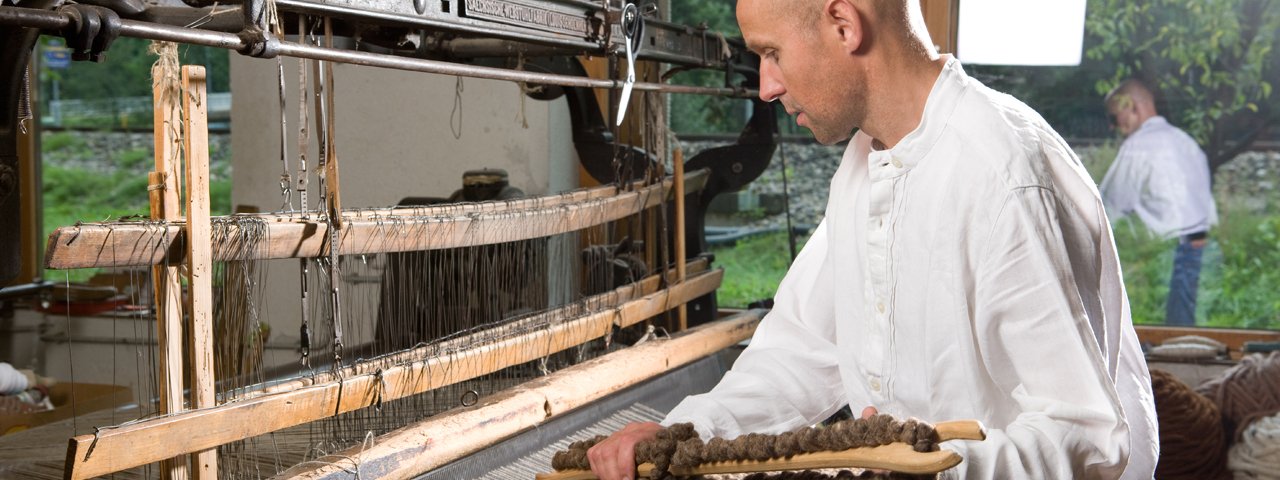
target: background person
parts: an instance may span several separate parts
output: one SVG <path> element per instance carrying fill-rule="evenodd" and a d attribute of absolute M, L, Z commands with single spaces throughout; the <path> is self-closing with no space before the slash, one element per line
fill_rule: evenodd
<path fill-rule="evenodd" d="M 1209 229 L 1218 221 L 1207 156 L 1191 136 L 1171 124 L 1157 113 L 1152 92 L 1140 81 L 1130 78 L 1106 95 L 1105 103 L 1112 126 L 1125 137 L 1117 156 L 1100 185 L 1101 193 L 1110 218 L 1114 219 L 1133 214 L 1152 232 L 1164 239 L 1178 238 L 1166 305 L 1166 325 L 1195 326 L 1195 310 L 1202 256 Z"/>

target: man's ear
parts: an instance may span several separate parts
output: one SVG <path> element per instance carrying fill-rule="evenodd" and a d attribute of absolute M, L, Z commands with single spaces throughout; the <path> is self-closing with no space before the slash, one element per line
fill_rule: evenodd
<path fill-rule="evenodd" d="M 865 39 L 865 29 L 863 23 L 863 13 L 858 10 L 850 0 L 825 0 L 820 21 L 824 27 L 833 28 L 838 35 L 846 53 L 852 54 L 860 49 Z"/>

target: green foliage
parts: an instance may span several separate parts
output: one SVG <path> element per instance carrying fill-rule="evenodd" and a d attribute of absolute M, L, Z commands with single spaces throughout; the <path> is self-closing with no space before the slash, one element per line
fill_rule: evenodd
<path fill-rule="evenodd" d="M 1280 270 L 1275 269 L 1280 263 L 1280 217 L 1245 214 L 1228 218 L 1214 231 L 1220 248 L 1220 260 L 1211 257 L 1202 276 L 1199 312 L 1206 325 L 1252 328 L 1280 329 L 1280 296 L 1275 295 L 1280 289 Z"/>
<path fill-rule="evenodd" d="M 1280 290 L 1280 272 L 1274 267 L 1280 264 L 1280 217 L 1245 214 L 1230 219 L 1211 232 L 1213 240 L 1205 250 L 1197 304 L 1198 326 L 1275 329 L 1280 328 L 1280 298 L 1274 294 Z M 1125 219 L 1117 223 L 1115 233 L 1134 322 L 1142 324 L 1163 324 L 1168 287 L 1176 240 L 1161 240 L 1152 237 L 1139 222 Z"/>
<path fill-rule="evenodd" d="M 1166 302 L 1176 240 L 1163 240 L 1153 237 L 1139 221 L 1127 219 L 1118 220 L 1114 226 L 1114 233 L 1133 319 L 1136 324 L 1163 324 L 1165 319 Z"/>
<path fill-rule="evenodd" d="M 111 221 L 122 218 L 149 218 L 148 183 L 146 172 L 153 157 L 150 148 L 137 148 L 123 151 L 109 159 L 104 170 L 46 163 L 42 169 L 43 234 L 46 238 L 57 228 L 83 222 Z M 90 159 L 102 154 L 90 151 L 84 141 L 70 133 L 54 133 L 44 137 L 44 152 L 47 156 L 71 159 Z M 211 213 L 218 215 L 230 213 L 231 183 L 226 162 L 220 162 L 215 168 L 221 175 L 210 175 Z M 72 281 L 85 281 L 95 273 L 97 269 L 85 269 L 66 273 Z M 62 279 L 64 274 L 49 272 L 50 278 Z"/>
<path fill-rule="evenodd" d="M 82 61 L 72 62 L 67 69 L 51 69 L 46 66 L 39 68 L 42 112 L 51 112 L 49 103 L 55 94 L 62 100 L 88 100 L 101 101 L 109 111 L 95 111 L 88 114 L 77 112 L 66 112 L 61 119 L 61 126 L 77 128 L 103 129 L 149 127 L 152 122 L 152 111 L 148 108 L 137 111 L 126 111 L 114 100 L 132 97 L 150 98 L 152 94 L 151 68 L 157 57 L 147 52 L 151 41 L 132 38 L 120 38 L 113 42 L 102 63 Z M 181 45 L 179 49 L 180 62 L 185 65 L 203 65 L 207 73 L 207 88 L 210 93 L 230 91 L 228 50 L 210 47 Z M 41 37 L 40 49 L 62 46 L 65 41 L 56 37 Z"/>
<path fill-rule="evenodd" d="M 741 240 L 734 245 L 713 249 L 717 265 L 725 269 L 725 277 L 717 295 L 719 305 L 729 307 L 744 307 L 753 302 L 773 297 L 790 263 L 789 250 L 785 233 L 779 232 Z M 801 244 L 808 237 L 796 239 Z"/>
<path fill-rule="evenodd" d="M 749 104 L 745 100 L 696 95 L 672 95 L 671 100 L 671 122 L 673 131 L 688 134 L 737 133 L 745 122 Z M 729 40 L 740 35 L 732 5 L 726 0 L 679 0 L 679 7 L 672 9 L 672 21 L 678 24 L 707 29 L 722 34 Z M 725 73 L 716 71 L 691 71 L 679 74 L 672 79 L 672 83 L 716 87 L 725 86 Z"/>
<path fill-rule="evenodd" d="M 1163 113 L 1197 139 L 1210 157 L 1213 170 L 1228 161 L 1255 139 L 1267 126 L 1276 122 L 1280 113 L 1280 99 L 1271 95 L 1274 80 L 1280 75 L 1276 30 L 1280 28 L 1280 3 L 1273 0 L 1217 0 L 1211 1 L 1155 0 L 1143 2 L 1120 0 L 1089 0 L 1086 31 L 1091 39 L 1085 55 L 1091 60 L 1114 62 L 1111 73 L 1095 82 L 1095 91 L 1103 95 L 1125 78 L 1138 77 L 1157 89 L 1164 97 Z"/>
<path fill-rule="evenodd" d="M 83 139 L 79 136 L 70 132 L 56 132 L 43 137 L 43 149 L 47 151 L 72 150 L 82 150 L 86 145 Z"/>

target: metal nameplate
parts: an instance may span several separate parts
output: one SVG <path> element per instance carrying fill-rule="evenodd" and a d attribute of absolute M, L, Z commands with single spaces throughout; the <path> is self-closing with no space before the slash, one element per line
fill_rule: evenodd
<path fill-rule="evenodd" d="M 567 34 L 584 39 L 591 35 L 591 27 L 585 14 L 578 15 L 549 9 L 545 7 L 512 0 L 465 0 L 462 16 L 550 32 Z"/>

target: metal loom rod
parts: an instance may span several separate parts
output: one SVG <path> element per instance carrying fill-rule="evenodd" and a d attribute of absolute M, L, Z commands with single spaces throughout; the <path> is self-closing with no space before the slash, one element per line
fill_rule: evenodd
<path fill-rule="evenodd" d="M 279 55 L 417 72 L 528 83 L 603 89 L 621 89 L 624 84 L 621 80 L 591 78 L 469 65 L 375 53 L 341 50 L 283 41 L 274 41 L 274 51 Z M 250 45 L 235 34 L 158 24 L 125 19 L 121 19 L 119 34 L 123 36 L 201 45 L 240 51 Z M 0 12 L 0 25 L 35 28 L 46 30 L 60 30 L 71 23 L 70 13 L 18 7 L 1 7 Z M 757 91 L 739 88 L 702 87 L 644 82 L 634 83 L 634 90 L 751 98 L 756 97 Z"/>
<path fill-rule="evenodd" d="M 683 283 L 606 310 L 577 317 L 549 327 L 424 360 L 386 368 L 381 371 L 278 394 L 261 397 L 100 430 L 96 434 L 79 436 L 69 439 L 65 479 L 75 480 L 99 476 L 163 460 L 177 454 L 194 452 L 348 412 L 450 385 L 537 359 L 607 335 L 615 325 L 625 327 L 659 314 L 671 306 L 684 303 L 716 290 L 723 277 L 723 270 L 714 270 L 690 279 Z"/>
<path fill-rule="evenodd" d="M 614 195 L 617 187 L 607 186 L 570 194 L 565 198 L 577 201 L 560 201 L 554 196 L 508 202 L 400 209 L 362 210 L 344 213 L 347 225 L 341 230 L 339 250 L 343 255 L 369 254 L 449 248 L 499 243 L 566 233 L 623 218 L 659 204 L 663 196 L 670 193 L 673 180 L 667 179 L 662 183 Z M 49 238 L 46 249 L 45 266 L 56 269 L 119 266 L 141 266 L 180 263 L 184 258 L 182 222 L 163 224 L 133 222 L 86 224 L 58 228 Z M 214 260 L 239 260 L 318 257 L 327 254 L 328 225 L 324 222 L 288 214 L 258 214 L 245 217 L 266 220 L 271 242 L 258 248 L 236 248 L 241 246 L 214 246 Z M 706 184 L 706 172 L 686 179 L 686 189 L 695 190 Z M 388 235 L 413 229 L 421 229 L 421 235 Z"/>

